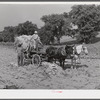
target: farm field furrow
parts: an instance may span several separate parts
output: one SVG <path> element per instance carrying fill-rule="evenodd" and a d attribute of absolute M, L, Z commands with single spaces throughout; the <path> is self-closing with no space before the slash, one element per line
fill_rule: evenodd
<path fill-rule="evenodd" d="M 96 43 L 96 46 L 95 44 L 91 44 L 87 45 L 89 51 L 89 55 L 81 59 L 81 64 L 76 65 L 77 69 L 71 69 L 69 64 L 67 63 L 70 63 L 70 60 L 67 60 L 65 66 L 66 69 L 64 71 L 60 66 L 56 66 L 58 67 L 57 69 L 58 71 L 56 75 L 50 74 L 49 75 L 50 70 L 49 67 L 45 70 L 44 71 L 46 65 L 47 68 L 47 65 L 42 64 L 38 69 L 34 67 L 36 66 L 31 65 L 20 67 L 19 68 L 16 64 L 17 60 L 17 56 L 16 52 L 13 47 L 6 46 L 0 45 L 0 82 L 0 89 L 5 88 L 5 86 L 13 86 L 13 85 L 21 89 L 58 89 L 100 89 L 100 59 L 96 59 L 99 58 L 100 58 L 100 50 L 99 43 Z M 90 59 L 93 58 L 95 59 Z M 44 61 L 43 63 L 45 63 Z"/>

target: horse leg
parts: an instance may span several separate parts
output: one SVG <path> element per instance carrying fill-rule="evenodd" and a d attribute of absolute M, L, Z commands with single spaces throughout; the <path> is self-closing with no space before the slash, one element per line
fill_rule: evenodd
<path fill-rule="evenodd" d="M 76 70 L 76 59 L 74 59 L 74 67 Z"/>
<path fill-rule="evenodd" d="M 60 66 L 62 66 L 62 61 L 60 59 Z"/>
<path fill-rule="evenodd" d="M 61 65 L 64 70 L 64 62 L 65 61 L 61 60 Z"/>
<path fill-rule="evenodd" d="M 78 54 L 75 59 L 76 59 L 76 63 L 79 64 L 81 63 L 80 56 Z"/>
<path fill-rule="evenodd" d="M 79 57 L 78 55 L 79 61 L 79 65 L 81 62 L 80 55 Z"/>
<path fill-rule="evenodd" d="M 64 59 L 62 63 L 64 63 L 62 65 L 64 70 L 64 65 L 65 61 Z"/>
<path fill-rule="evenodd" d="M 73 64 L 73 60 L 75 59 L 71 58 L 71 69 L 75 68 L 74 67 Z"/>
<path fill-rule="evenodd" d="M 59 60 L 60 64 L 61 68 L 62 66 L 62 60 Z"/>

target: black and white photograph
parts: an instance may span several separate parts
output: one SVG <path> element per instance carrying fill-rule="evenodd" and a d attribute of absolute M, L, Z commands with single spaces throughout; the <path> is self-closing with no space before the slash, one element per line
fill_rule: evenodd
<path fill-rule="evenodd" d="M 5 90 L 12 89 L 16 90 L 19 89 L 27 89 L 36 90 L 40 89 L 47 90 L 53 90 L 57 89 L 66 90 L 100 90 L 100 2 L 93 3 L 85 2 L 87 3 L 82 2 L 78 3 L 73 2 L 67 3 L 69 2 L 57 3 L 44 3 L 46 2 L 38 3 L 33 3 L 20 3 L 16 4 L 6 3 L 0 3 L 0 90 L 5 89 Z M 54 92 L 62 93 L 62 91 L 56 91 Z"/>

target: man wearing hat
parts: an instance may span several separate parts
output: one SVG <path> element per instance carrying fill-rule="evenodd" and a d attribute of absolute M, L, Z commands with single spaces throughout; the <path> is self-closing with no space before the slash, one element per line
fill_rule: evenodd
<path fill-rule="evenodd" d="M 37 52 L 38 50 L 38 44 L 39 44 L 43 46 L 42 42 L 40 40 L 40 36 L 39 38 L 38 33 L 39 32 L 35 31 L 32 37 L 35 41 L 35 46 L 34 46 Z"/>

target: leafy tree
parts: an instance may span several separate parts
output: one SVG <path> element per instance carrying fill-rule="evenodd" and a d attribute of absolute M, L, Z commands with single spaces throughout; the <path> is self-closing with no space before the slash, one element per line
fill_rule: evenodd
<path fill-rule="evenodd" d="M 72 23 L 70 18 L 68 14 L 69 13 L 64 12 L 63 15 L 64 17 L 64 21 L 63 30 L 65 34 L 65 35 L 73 37 L 75 33 L 75 32 L 76 31 L 71 29 L 73 28 L 71 23 Z"/>
<path fill-rule="evenodd" d="M 45 26 L 43 27 L 45 27 L 49 26 L 50 30 L 49 28 L 49 32 L 51 35 L 49 36 L 54 37 L 50 39 L 53 39 L 51 40 L 55 39 L 53 38 L 56 37 L 58 41 L 58 43 L 60 43 L 60 39 L 64 34 L 63 28 L 64 22 L 64 18 L 63 14 L 54 14 L 50 15 L 46 15 L 41 18 L 41 19 L 45 24 Z M 48 29 L 46 28 L 45 28 L 46 30 Z"/>
<path fill-rule="evenodd" d="M 16 26 L 15 30 L 15 34 L 20 35 L 24 35 L 22 34 L 26 35 L 30 35 L 34 34 L 34 31 L 37 30 L 38 30 L 37 25 L 32 23 L 32 22 L 27 21 L 23 23 L 21 23 L 17 26 Z"/>
<path fill-rule="evenodd" d="M 15 27 L 9 26 L 8 27 L 4 27 L 4 29 L 0 36 L 1 41 L 6 42 L 13 42 L 14 40 L 14 31 Z"/>
<path fill-rule="evenodd" d="M 25 34 L 23 35 L 30 35 L 34 34 L 34 31 L 37 30 L 38 30 L 37 25 L 32 23 L 32 22 L 27 21 L 23 23 L 21 23 L 17 26 L 13 27 L 13 26 L 4 27 L 4 29 L 0 35 L 0 41 L 7 42 L 14 42 L 14 38 L 17 34 L 17 36 Z"/>
<path fill-rule="evenodd" d="M 48 44 L 52 43 L 53 44 L 54 43 L 54 39 L 53 32 L 51 30 L 51 26 L 50 26 L 46 24 L 46 25 L 42 27 L 39 31 L 39 35 L 43 44 Z"/>
<path fill-rule="evenodd" d="M 80 41 L 88 42 L 92 39 L 95 38 L 98 33 L 98 32 L 100 29 L 100 5 L 99 7 L 95 5 L 75 5 L 74 7 L 73 5 L 71 12 L 70 10 L 69 15 L 73 24 L 78 26 L 77 33 L 74 34 L 76 34 L 76 38 Z"/>

